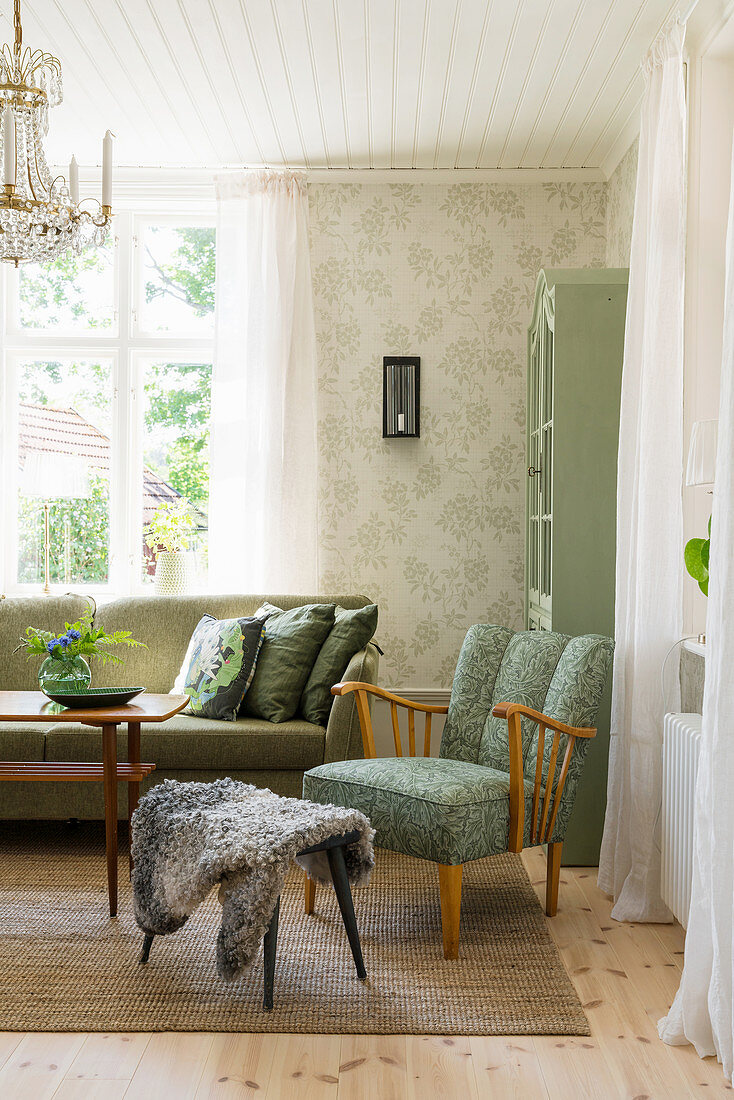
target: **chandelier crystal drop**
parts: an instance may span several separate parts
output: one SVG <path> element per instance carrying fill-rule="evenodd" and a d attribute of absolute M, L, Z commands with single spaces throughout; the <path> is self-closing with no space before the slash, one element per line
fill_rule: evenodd
<path fill-rule="evenodd" d="M 112 136 L 108 130 L 103 145 L 103 171 L 102 204 L 92 199 L 79 200 L 77 162 L 72 158 L 68 182 L 62 174 L 52 178 L 46 159 L 43 142 L 48 132 L 49 109 L 63 101 L 60 61 L 51 54 L 23 47 L 19 0 L 14 0 L 14 44 L 4 44 L 0 52 L 0 158 L 3 186 L 0 195 L 0 259 L 15 265 L 25 261 L 42 262 L 54 259 L 70 251 L 78 254 L 88 247 L 104 245 L 111 223 Z"/>

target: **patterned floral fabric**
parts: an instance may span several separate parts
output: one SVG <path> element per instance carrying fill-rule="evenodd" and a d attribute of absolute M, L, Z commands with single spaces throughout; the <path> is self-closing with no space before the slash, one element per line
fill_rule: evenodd
<path fill-rule="evenodd" d="M 574 726 L 593 726 L 611 664 L 614 643 L 598 634 L 573 638 L 553 632 L 513 632 L 503 627 L 490 624 L 471 626 L 461 650 L 439 759 L 385 759 L 339 762 L 315 768 L 304 776 L 304 797 L 360 809 L 373 821 L 377 845 L 443 863 L 458 863 L 506 850 L 509 824 L 509 746 L 506 722 L 492 717 L 491 710 L 498 702 L 519 702 Z M 588 744 L 577 740 L 552 838 L 564 839 Z M 526 803 L 524 844 L 530 844 L 530 819 L 538 733 L 534 722 L 523 722 Z M 544 754 L 547 766 L 553 738 L 547 736 Z M 566 746 L 563 738 L 559 758 Z"/>
<path fill-rule="evenodd" d="M 335 762 L 312 769 L 304 775 L 303 795 L 306 799 L 362 810 L 376 830 L 375 845 L 443 864 L 458 864 L 507 850 L 509 823 L 509 778 L 507 774 L 493 769 L 461 761 L 430 758 L 381 758 L 368 760 Z M 526 781 L 526 824 L 528 828 L 532 798 L 532 783 Z"/>
<path fill-rule="evenodd" d="M 469 627 L 461 649 L 454 678 L 448 712 L 441 741 L 440 756 L 478 763 L 480 743 L 487 717 L 491 710 L 496 678 L 506 649 L 514 634 L 512 630 L 499 626 L 489 629 L 482 624 Z"/>
<path fill-rule="evenodd" d="M 415 172 L 396 182 L 309 183 L 313 284 L 320 371 L 318 419 L 321 589 L 333 592 L 359 578 L 366 591 L 380 592 L 380 634 L 385 682 L 397 687 L 414 684 L 450 685 L 467 624 L 490 619 L 520 629 L 523 617 L 526 371 L 527 329 L 539 267 L 604 267 L 607 188 L 605 183 L 557 181 L 528 185 L 487 182 L 414 183 Z M 382 354 L 421 355 L 421 439 L 410 441 L 381 440 Z"/>
<path fill-rule="evenodd" d="M 236 618 L 220 620 L 208 614 L 202 617 L 193 634 L 186 657 L 183 690 L 191 699 L 187 713 L 206 718 L 235 721 L 238 709 L 252 680 L 265 629 L 265 618 Z"/>
<path fill-rule="evenodd" d="M 614 645 L 611 639 L 598 635 L 586 635 L 570 639 L 555 671 L 542 708 L 542 712 L 566 724 L 578 727 L 591 727 L 595 725 L 600 702 L 612 663 Z M 589 746 L 588 740 L 577 739 L 570 763 L 562 800 L 556 820 L 553 840 L 563 840 L 574 804 L 576 792 Z M 537 726 L 533 726 L 533 735 L 525 764 L 525 775 L 533 776 L 537 757 L 538 733 Z M 544 756 L 546 771 L 552 749 L 552 737 L 545 736 Z M 561 735 L 559 750 L 560 760 L 565 752 L 567 739 Z M 558 764 L 556 774 L 561 770 Z"/>
<path fill-rule="evenodd" d="M 495 685 L 491 707 L 501 702 L 519 703 L 543 712 L 547 691 L 568 639 L 566 635 L 550 632 L 524 631 L 515 634 L 506 648 Z M 490 708 L 479 746 L 478 763 L 509 771 L 509 746 L 506 721 L 492 717 Z M 532 722 L 522 719 L 523 756 L 526 760 L 535 727 Z M 484 630 L 493 631 L 497 627 L 487 626 Z"/>
<path fill-rule="evenodd" d="M 459 656 L 440 753 L 443 758 L 457 758 L 509 771 L 509 746 L 506 721 L 491 717 L 492 708 L 499 702 L 516 702 L 542 711 L 548 689 L 567 640 L 567 636 L 548 632 L 515 632 L 494 624 L 481 624 L 470 627 Z M 526 758 L 535 729 L 534 724 L 523 719 L 524 758 Z"/>

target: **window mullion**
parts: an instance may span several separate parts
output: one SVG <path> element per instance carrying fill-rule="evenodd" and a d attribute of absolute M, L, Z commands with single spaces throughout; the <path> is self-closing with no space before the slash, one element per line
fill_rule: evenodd
<path fill-rule="evenodd" d="M 116 361 L 115 409 L 115 431 L 112 448 L 111 493 L 112 506 L 111 519 L 111 545 L 112 555 L 111 586 L 114 593 L 128 593 L 131 589 L 135 565 L 134 558 L 134 486 L 138 479 L 136 462 L 137 436 L 135 379 L 130 346 L 130 316 L 132 281 L 132 261 L 131 218 L 129 214 L 119 214 L 117 260 L 118 267 L 117 296 L 119 346 Z"/>

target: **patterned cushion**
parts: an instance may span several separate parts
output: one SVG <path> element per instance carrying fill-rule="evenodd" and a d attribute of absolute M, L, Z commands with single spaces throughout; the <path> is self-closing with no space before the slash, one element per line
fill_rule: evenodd
<path fill-rule="evenodd" d="M 334 624 L 335 604 L 313 604 L 299 606 L 285 612 L 266 603 L 260 610 L 263 615 L 267 614 L 265 633 L 256 673 L 241 709 L 242 716 L 263 718 L 272 722 L 284 722 L 293 718 L 297 713 L 302 693 L 321 648 Z"/>
<path fill-rule="evenodd" d="M 359 809 L 367 815 L 376 831 L 375 845 L 444 864 L 458 864 L 507 850 L 509 823 L 509 776 L 501 771 L 457 760 L 426 758 L 381 758 L 366 760 L 333 762 L 315 768 L 304 775 L 303 796 L 311 800 Z M 526 781 L 526 826 L 528 839 L 533 783 Z"/>
<path fill-rule="evenodd" d="M 442 757 L 457 758 L 509 771 L 509 746 L 506 721 L 492 718 L 492 708 L 499 702 L 516 702 L 541 711 L 552 677 L 569 637 L 557 633 L 530 631 L 516 633 L 506 628 L 492 624 L 478 624 L 469 629 L 461 650 L 453 683 L 448 715 L 440 750 Z M 523 743 L 526 755 L 535 729 L 533 724 L 523 719 Z"/>
<path fill-rule="evenodd" d="M 265 630 L 265 620 L 261 618 L 236 618 L 219 620 L 207 613 L 202 617 L 192 636 L 184 663 L 183 692 L 189 696 L 191 702 L 186 712 L 201 718 L 235 721 L 239 707 L 252 681 Z"/>
<path fill-rule="evenodd" d="M 149 692 L 168 693 L 182 665 L 189 640 L 201 616 L 208 612 L 220 619 L 239 617 L 259 617 L 257 611 L 265 599 L 287 610 L 300 605 L 320 603 L 341 605 L 346 608 L 361 607 L 373 601 L 361 595 L 308 596 L 264 594 L 207 594 L 203 595 L 123 597 L 98 607 L 94 625 L 107 631 L 130 630 L 135 638 L 145 643 L 149 649 L 132 649 L 124 655 L 124 664 L 117 666 L 107 665 L 104 680 L 111 686 L 144 684 Z M 3 623 L 4 610 L 8 604 L 22 602 L 14 599 L 0 600 L 0 628 Z M 0 674 L 3 666 L 3 640 L 7 635 L 0 629 Z M 78 614 L 64 613 L 60 620 L 74 621 Z M 25 615 L 23 621 L 35 623 L 37 618 Z M 24 686 L 11 680 L 7 685 L 14 688 Z"/>
<path fill-rule="evenodd" d="M 453 682 L 447 717 L 442 736 L 440 750 L 441 757 L 464 760 L 477 763 L 483 730 L 492 706 L 495 682 L 506 647 L 514 636 L 512 630 L 499 626 L 475 625 L 469 628 L 461 648 Z"/>
<path fill-rule="evenodd" d="M 336 606 L 335 611 L 335 624 L 322 646 L 302 694 L 300 702 L 300 713 L 307 721 L 322 725 L 326 724 L 334 699 L 330 690 L 342 677 L 352 657 L 366 646 L 373 636 L 377 627 L 378 605 L 371 604 L 361 609 L 349 610 Z"/>
<path fill-rule="evenodd" d="M 542 711 L 549 686 L 569 637 L 563 634 L 546 631 L 523 631 L 513 635 L 505 650 L 495 684 L 491 707 L 501 702 L 517 703 Z M 492 717 L 490 708 L 479 745 L 478 762 L 504 770 L 509 770 L 509 745 L 506 720 Z M 522 719 L 523 757 L 526 758 L 536 727 L 530 720 Z"/>

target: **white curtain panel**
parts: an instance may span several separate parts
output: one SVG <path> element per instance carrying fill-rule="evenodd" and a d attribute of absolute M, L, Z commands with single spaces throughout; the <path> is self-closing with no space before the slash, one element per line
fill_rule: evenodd
<path fill-rule="evenodd" d="M 308 231 L 308 196 L 303 176 L 289 171 L 247 171 L 216 176 L 217 205 L 216 315 L 212 400 L 209 574 L 211 590 L 274 593 L 312 593 L 318 589 L 318 531 L 316 405 L 317 387 L 315 329 Z"/>
<path fill-rule="evenodd" d="M 622 386 L 618 471 L 615 648 L 607 811 L 600 859 L 599 886 L 616 899 L 612 914 L 617 920 L 666 921 L 673 919 L 660 896 L 659 816 L 661 801 L 661 747 L 664 704 L 660 685 L 664 658 L 682 631 L 683 314 L 685 223 L 685 106 L 682 50 L 684 30 L 677 22 L 658 37 L 644 65 L 646 85 L 643 101 L 631 253 Z"/>
<path fill-rule="evenodd" d="M 725 310 L 718 443 L 711 532 L 709 598 L 707 616 L 707 649 L 701 745 L 694 822 L 694 873 L 682 980 L 672 1008 L 659 1025 L 660 1036 L 669 1044 L 693 1043 L 700 1056 L 717 1055 L 729 1080 L 734 1068 L 734 1040 L 732 1012 L 734 997 L 734 696 L 734 522 L 734 161 L 727 237 Z"/>

